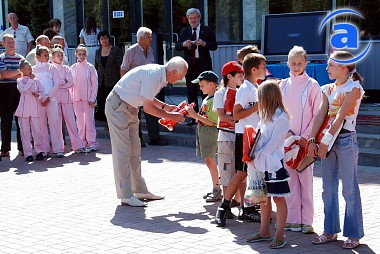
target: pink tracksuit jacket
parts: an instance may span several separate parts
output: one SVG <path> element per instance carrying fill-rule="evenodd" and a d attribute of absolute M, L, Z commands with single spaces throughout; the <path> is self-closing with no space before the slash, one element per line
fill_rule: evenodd
<path fill-rule="evenodd" d="M 321 102 L 321 90 L 317 81 L 309 77 L 305 70 L 304 73 L 298 76 L 294 76 L 291 72 L 289 78 L 281 81 L 280 86 L 282 92 L 284 104 L 288 111 L 291 117 L 290 121 L 291 129 L 294 133 L 296 135 L 303 137 L 307 140 L 309 139 L 312 127 L 312 121 L 318 110 Z M 300 173 L 291 169 L 285 165 L 285 167 L 288 171 L 290 176 L 289 184 L 291 192 L 290 196 L 286 198 L 288 207 L 288 217 L 286 222 L 292 224 L 297 224 L 312 225 L 314 212 L 313 201 L 313 164 Z"/>
<path fill-rule="evenodd" d="M 31 129 L 34 142 L 34 146 L 36 153 L 43 152 L 42 137 L 40 130 L 39 108 L 42 106 L 39 101 L 43 101 L 45 98 L 43 88 L 39 81 L 35 79 L 31 79 L 27 75 L 17 79 L 17 87 L 21 95 L 18 106 L 14 115 L 18 117 L 18 123 L 20 128 L 21 134 L 21 138 L 25 157 L 29 156 L 33 154 L 32 146 L 30 140 L 30 129 Z M 38 99 L 31 93 L 35 92 L 39 95 Z"/>
<path fill-rule="evenodd" d="M 35 66 L 33 66 L 33 72 L 38 80 L 39 80 L 45 92 L 45 96 L 50 98 L 51 101 L 45 106 L 39 107 L 40 111 L 40 122 L 41 132 L 43 136 L 44 153 L 48 153 L 50 150 L 50 144 L 48 132 L 47 125 L 49 125 L 53 153 L 64 152 L 64 148 L 62 136 L 62 126 L 59 122 L 58 107 L 58 103 L 55 97 L 60 85 L 60 77 L 58 69 L 53 65 L 49 63 L 45 63 L 37 61 Z"/>
<path fill-rule="evenodd" d="M 59 120 L 60 125 L 62 126 L 62 120 L 64 119 L 71 143 L 71 147 L 74 151 L 80 148 L 85 147 L 85 143 L 81 140 L 78 134 L 75 117 L 72 99 L 72 93 L 71 89 L 73 85 L 73 79 L 69 67 L 65 65 L 53 63 L 53 64 L 58 70 L 60 74 L 60 85 L 58 90 L 56 94 L 56 98 L 58 102 Z"/>
<path fill-rule="evenodd" d="M 97 73 L 93 65 L 86 61 L 78 62 L 74 64 L 69 68 L 72 74 L 74 83 L 72 90 L 73 102 L 77 125 L 79 137 L 84 142 L 91 148 L 97 149 L 99 145 L 96 141 L 96 133 L 94 115 L 94 109 L 89 105 L 89 101 L 95 102 L 98 90 L 98 80 Z"/>

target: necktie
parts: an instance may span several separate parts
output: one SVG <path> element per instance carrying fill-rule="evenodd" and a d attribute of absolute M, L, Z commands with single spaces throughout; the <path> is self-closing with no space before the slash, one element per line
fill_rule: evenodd
<path fill-rule="evenodd" d="M 196 63 L 195 62 L 195 51 L 197 47 L 194 43 L 191 48 L 191 56 L 192 64 Z M 197 41 L 196 40 L 196 32 L 197 28 L 193 28 L 192 39 L 193 42 Z"/>

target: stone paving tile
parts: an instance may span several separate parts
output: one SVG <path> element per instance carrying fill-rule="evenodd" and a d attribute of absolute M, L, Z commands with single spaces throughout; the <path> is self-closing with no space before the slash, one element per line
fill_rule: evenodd
<path fill-rule="evenodd" d="M 202 159 L 195 158 L 195 148 L 169 147 L 147 147 L 142 150 L 142 171 L 151 192 L 160 195 L 166 195 L 164 200 L 150 202 L 147 208 L 122 207 L 116 198 L 112 167 L 112 161 L 109 140 L 99 140 L 102 146 L 97 153 L 81 154 L 66 153 L 63 159 L 51 158 L 40 162 L 26 163 L 22 157 L 14 155 L 16 148 L 13 142 L 11 157 L 0 161 L 0 253 L 210 253 L 320 253 L 324 252 L 337 253 L 353 252 L 341 249 L 344 237 L 339 234 L 339 241 L 319 246 L 310 244 L 315 234 L 305 235 L 300 233 L 286 232 L 286 238 L 289 244 L 283 249 L 275 251 L 268 249 L 268 242 L 258 243 L 246 243 L 245 239 L 253 233 L 259 230 L 260 224 L 228 220 L 227 228 L 217 228 L 213 222 L 217 204 L 207 204 L 201 197 L 211 190 L 211 179 Z M 380 193 L 380 168 L 360 167 L 359 174 L 366 236 L 362 240 L 362 245 L 353 253 L 373 253 L 380 252 L 378 200 Z M 315 168 L 314 186 L 315 216 L 314 229 L 319 233 L 323 231 L 323 205 L 321 197 L 322 182 L 320 176 L 319 163 Z M 343 199 L 340 194 L 340 210 L 343 218 L 344 206 Z M 232 208 L 233 214 L 238 215 L 238 209 Z M 275 218 L 275 210 L 271 216 Z"/>

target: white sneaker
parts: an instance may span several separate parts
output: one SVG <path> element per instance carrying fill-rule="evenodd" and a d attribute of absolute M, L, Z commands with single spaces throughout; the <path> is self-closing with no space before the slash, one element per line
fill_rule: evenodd
<path fill-rule="evenodd" d="M 122 198 L 121 201 L 121 205 L 124 206 L 126 205 L 134 207 L 145 207 L 146 205 L 147 204 L 143 202 L 138 199 L 137 197 L 133 196 L 129 198 Z"/>
<path fill-rule="evenodd" d="M 81 148 L 80 148 L 76 150 L 75 149 L 75 153 L 87 153 L 91 152 L 91 149 L 87 147 L 83 147 Z"/>
<path fill-rule="evenodd" d="M 160 200 L 164 198 L 163 196 L 158 196 L 153 194 L 149 192 L 145 193 L 135 193 L 135 195 L 138 199 L 143 200 Z"/>
<path fill-rule="evenodd" d="M 90 147 L 89 149 L 92 151 L 98 151 L 98 148 L 96 147 Z"/>

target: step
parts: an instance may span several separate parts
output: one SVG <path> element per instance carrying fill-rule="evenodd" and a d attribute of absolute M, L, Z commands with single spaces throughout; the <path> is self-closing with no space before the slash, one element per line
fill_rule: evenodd
<path fill-rule="evenodd" d="M 196 144 L 195 138 L 195 134 L 177 133 L 164 132 L 160 132 L 160 134 L 161 138 L 168 142 L 169 145 L 183 147 L 194 147 L 195 149 L 195 142 Z M 142 132 L 144 141 L 146 142 L 149 141 L 148 131 L 143 130 Z"/>
<path fill-rule="evenodd" d="M 380 125 L 373 124 L 369 123 L 360 123 L 358 122 L 356 126 L 356 129 L 357 133 L 377 134 L 380 134 Z"/>
<path fill-rule="evenodd" d="M 361 133 L 357 133 L 357 135 L 358 145 L 360 149 L 365 148 L 367 148 L 380 149 L 380 134 L 375 134 Z"/>
<path fill-rule="evenodd" d="M 359 160 L 358 164 L 361 165 L 377 167 L 380 167 L 380 149 L 368 148 L 359 148 Z"/>

